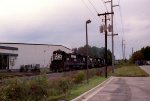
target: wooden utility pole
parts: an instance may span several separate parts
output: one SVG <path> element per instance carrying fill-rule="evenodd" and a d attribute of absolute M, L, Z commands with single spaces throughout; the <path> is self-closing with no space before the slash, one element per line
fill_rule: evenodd
<path fill-rule="evenodd" d="M 133 47 L 132 49 L 132 56 L 133 54 Z"/>
<path fill-rule="evenodd" d="M 112 30 L 112 73 L 114 73 L 114 59 L 115 61 L 114 56 L 114 37 L 113 24 L 113 13 L 111 16 L 112 20 L 111 18 Z M 113 12 L 113 0 L 111 0 L 111 12 Z"/>
<path fill-rule="evenodd" d="M 115 59 L 114 52 L 114 35 L 115 37 L 113 24 L 114 23 L 113 16 L 113 14 L 111 14 L 111 25 L 112 29 L 111 27 L 112 33 L 111 37 L 112 35 L 112 73 L 114 73 L 114 67 L 115 69 L 114 63 Z M 118 5 L 113 5 L 113 0 L 109 1 L 104 2 L 106 3 L 111 3 L 111 12 L 113 12 L 114 14 L 113 7 L 120 6 Z"/>
<path fill-rule="evenodd" d="M 105 18 L 105 25 L 104 29 L 105 33 L 105 76 L 107 79 L 107 22 L 108 18 L 107 20 L 107 15 L 112 14 L 113 14 L 113 12 L 109 13 L 106 13 L 106 12 L 102 14 L 98 14 L 98 16 L 104 16 Z"/>
<path fill-rule="evenodd" d="M 124 44 L 124 61 L 126 60 L 125 49 L 126 51 L 125 47 L 126 49 L 126 44 L 124 42 L 123 46 Z"/>
<path fill-rule="evenodd" d="M 124 55 L 123 43 L 123 38 L 122 40 L 122 60 L 124 60 L 124 56 L 123 53 Z"/>
<path fill-rule="evenodd" d="M 123 38 L 122 40 L 122 56 L 124 61 L 125 59 L 125 42 L 124 44 L 125 40 Z"/>

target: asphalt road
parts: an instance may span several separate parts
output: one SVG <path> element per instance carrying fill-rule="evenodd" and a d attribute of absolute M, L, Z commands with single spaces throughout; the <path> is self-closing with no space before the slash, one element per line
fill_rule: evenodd
<path fill-rule="evenodd" d="M 112 77 L 114 78 L 110 80 L 107 84 L 102 87 L 100 91 L 91 97 L 87 99 L 84 99 L 84 101 L 150 101 L 150 77 Z M 150 66 L 142 66 L 141 68 L 145 70 L 146 72 L 150 73 Z"/>
<path fill-rule="evenodd" d="M 95 95 L 86 101 L 150 101 L 150 77 L 127 77 L 123 78 L 117 77 L 119 78 L 115 77 L 114 77 L 110 83 L 106 85 L 105 86 L 102 90 L 101 90 Z"/>

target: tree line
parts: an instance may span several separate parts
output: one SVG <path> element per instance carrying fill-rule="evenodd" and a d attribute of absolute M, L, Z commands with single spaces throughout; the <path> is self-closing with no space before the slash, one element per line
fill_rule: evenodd
<path fill-rule="evenodd" d="M 144 47 L 137 51 L 132 54 L 131 59 L 130 57 L 131 62 L 135 63 L 137 61 L 150 61 L 150 46 L 145 46 L 147 47 Z"/>
<path fill-rule="evenodd" d="M 104 60 L 105 56 L 105 48 L 103 47 L 100 48 L 95 46 L 88 46 L 88 52 L 89 56 L 91 56 L 95 58 L 103 58 Z M 78 48 L 73 48 L 74 53 L 78 53 L 81 54 L 86 55 L 86 45 Z M 108 48 L 107 53 L 107 57 L 108 65 L 111 65 L 112 61 L 112 54 L 110 50 Z"/>

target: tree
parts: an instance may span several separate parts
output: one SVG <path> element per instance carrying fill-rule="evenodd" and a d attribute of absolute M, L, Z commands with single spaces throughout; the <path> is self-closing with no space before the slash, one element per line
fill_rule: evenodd
<path fill-rule="evenodd" d="M 107 50 L 107 57 L 108 65 L 111 65 L 112 63 L 112 54 L 110 50 Z"/>
<path fill-rule="evenodd" d="M 88 46 L 88 52 L 89 56 L 91 56 L 97 58 L 105 58 L 105 48 L 103 47 L 99 48 L 95 46 L 91 47 L 92 46 Z M 78 52 L 76 53 L 79 53 L 85 55 L 86 55 L 86 46 L 82 46 L 84 47 L 80 47 L 76 50 L 76 49 L 77 48 L 73 48 Z M 107 53 L 107 57 L 108 61 L 107 59 L 109 65 L 111 65 L 112 62 L 111 57 L 112 59 L 112 54 L 110 50 L 108 48 Z"/>
<path fill-rule="evenodd" d="M 146 47 L 144 49 L 144 46 L 141 50 L 142 55 L 143 53 L 143 59 L 148 61 L 149 59 L 150 61 L 150 47 L 148 46 Z"/>
<path fill-rule="evenodd" d="M 79 47 L 77 52 L 81 54 L 86 55 L 86 45 L 82 47 Z M 95 55 L 92 53 L 91 46 L 88 46 L 88 54 L 91 56 Z"/>
<path fill-rule="evenodd" d="M 140 61 L 144 62 L 144 60 L 149 61 L 150 59 L 150 46 L 146 46 L 148 47 L 144 47 L 137 51 L 133 53 L 133 54 L 130 59 L 131 62 L 134 63 L 136 62 L 134 61 Z"/>
<path fill-rule="evenodd" d="M 75 53 L 77 53 L 78 49 L 77 48 L 73 48 L 72 51 Z"/>
<path fill-rule="evenodd" d="M 132 57 L 134 62 L 138 60 L 142 60 L 143 58 L 143 53 L 142 55 L 141 51 L 138 51 L 134 52 L 134 53 Z"/>

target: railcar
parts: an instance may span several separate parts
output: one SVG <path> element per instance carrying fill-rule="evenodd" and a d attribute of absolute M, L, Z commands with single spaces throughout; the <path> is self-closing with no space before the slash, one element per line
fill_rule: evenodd
<path fill-rule="evenodd" d="M 73 70 L 86 69 L 86 56 L 84 55 L 79 54 L 75 53 L 70 53 L 68 54 L 63 51 L 59 50 L 55 51 L 54 50 L 51 60 L 50 70 L 54 72 L 61 71 L 68 71 Z M 102 60 L 100 57 L 99 60 L 96 58 L 90 57 L 89 55 L 88 60 L 88 67 L 90 68 L 99 67 L 103 66 L 100 64 L 102 64 Z"/>
<path fill-rule="evenodd" d="M 103 67 L 104 65 L 104 59 L 100 58 L 95 58 L 94 65 L 95 68 Z"/>

